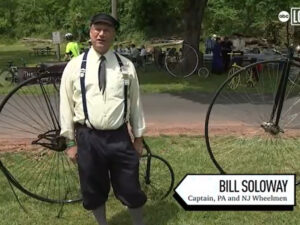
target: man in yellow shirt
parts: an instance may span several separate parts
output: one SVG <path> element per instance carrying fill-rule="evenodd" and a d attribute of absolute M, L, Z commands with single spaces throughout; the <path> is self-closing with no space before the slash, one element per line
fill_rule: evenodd
<path fill-rule="evenodd" d="M 69 41 L 66 47 L 65 56 L 64 60 L 70 60 L 70 59 L 79 55 L 80 55 L 80 50 L 79 46 L 77 42 L 73 41 L 73 35 L 71 33 L 67 33 L 65 36 L 66 40 L 68 40 Z"/>

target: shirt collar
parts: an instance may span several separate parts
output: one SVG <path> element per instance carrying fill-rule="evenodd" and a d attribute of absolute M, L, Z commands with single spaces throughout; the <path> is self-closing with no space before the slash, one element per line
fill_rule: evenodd
<path fill-rule="evenodd" d="M 99 61 L 99 60 L 101 56 L 102 55 L 98 53 L 93 47 L 93 45 L 90 49 L 90 53 L 88 54 L 92 54 L 91 55 L 95 60 Z M 104 55 L 106 59 L 106 61 L 110 61 L 110 58 L 111 60 L 113 54 L 112 50 L 108 50 Z"/>

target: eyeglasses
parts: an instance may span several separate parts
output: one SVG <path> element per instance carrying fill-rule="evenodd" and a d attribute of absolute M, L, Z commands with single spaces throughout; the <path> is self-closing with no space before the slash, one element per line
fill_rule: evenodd
<path fill-rule="evenodd" d="M 112 33 L 113 32 L 113 28 L 105 26 L 104 28 L 103 25 L 92 25 L 91 27 L 91 31 L 93 35 L 98 36 L 101 32 L 105 35 L 106 34 Z"/>

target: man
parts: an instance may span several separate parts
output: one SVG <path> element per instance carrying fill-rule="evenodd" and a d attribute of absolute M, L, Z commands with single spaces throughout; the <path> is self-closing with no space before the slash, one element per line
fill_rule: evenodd
<path fill-rule="evenodd" d="M 63 59 L 67 60 L 71 60 L 70 59 L 79 55 L 80 53 L 80 49 L 78 43 L 73 40 L 73 35 L 71 33 L 67 33 L 65 36 L 65 37 L 68 42 L 67 47 L 66 45 L 65 58 Z"/>
<path fill-rule="evenodd" d="M 71 159 L 77 159 L 84 209 L 92 210 L 99 224 L 106 225 L 105 205 L 111 185 L 116 196 L 123 204 L 127 206 L 132 217 L 134 225 L 143 225 L 142 216 L 142 207 L 146 201 L 146 197 L 140 188 L 138 171 L 139 163 L 139 157 L 142 152 L 142 135 L 145 129 L 145 123 L 141 104 L 137 74 L 131 61 L 113 52 L 110 48 L 114 41 L 119 22 L 109 15 L 101 13 L 92 17 L 90 25 L 90 35 L 92 46 L 89 51 L 71 60 L 66 67 L 62 77 L 60 94 L 61 100 L 60 104 L 61 120 L 61 135 L 69 139 L 67 153 Z M 132 143 L 125 123 L 129 119 L 134 139 Z M 77 146 L 73 146 L 75 133 Z"/>
<path fill-rule="evenodd" d="M 224 68 L 222 59 L 221 50 L 221 41 L 220 37 L 217 37 L 216 39 L 216 43 L 215 43 L 213 51 L 212 68 L 212 72 L 216 74 L 221 74 L 223 72 Z"/>
<path fill-rule="evenodd" d="M 230 54 L 232 51 L 232 43 L 229 39 L 229 38 L 225 36 L 223 42 L 221 42 L 221 50 L 223 61 L 224 68 L 225 72 L 229 72 L 228 71 L 230 67 L 230 62 L 231 58 Z"/>
<path fill-rule="evenodd" d="M 208 37 L 205 42 L 205 54 L 211 54 L 214 48 L 216 37 L 215 33 L 214 35 L 213 33 L 212 37 Z"/>

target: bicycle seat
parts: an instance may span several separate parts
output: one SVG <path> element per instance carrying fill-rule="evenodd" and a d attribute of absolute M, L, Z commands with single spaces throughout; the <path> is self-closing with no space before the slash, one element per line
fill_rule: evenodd
<path fill-rule="evenodd" d="M 39 66 L 41 70 L 41 71 L 46 72 L 48 72 L 52 74 L 62 74 L 66 65 L 67 65 L 67 62 L 51 62 L 47 63 L 43 63 L 39 65 L 41 66 Z"/>

